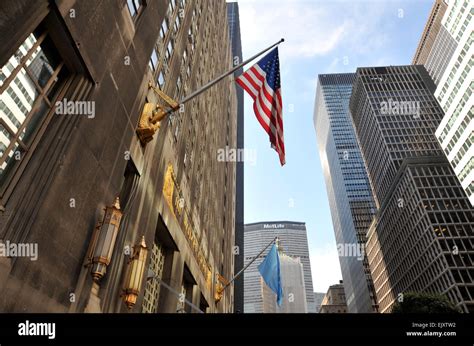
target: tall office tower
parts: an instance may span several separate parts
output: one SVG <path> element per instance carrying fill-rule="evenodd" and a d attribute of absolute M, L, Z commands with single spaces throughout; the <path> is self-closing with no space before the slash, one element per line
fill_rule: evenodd
<path fill-rule="evenodd" d="M 235 203 L 236 207 L 235 216 L 235 244 L 239 250 L 235 256 L 235 273 L 237 273 L 243 268 L 244 258 L 244 162 L 239 160 L 236 164 L 236 182 Z M 232 46 L 233 60 L 234 65 L 241 63 L 243 59 L 242 52 L 242 47 L 240 31 L 239 7 L 237 2 L 229 2 L 227 5 L 227 13 L 228 17 L 230 38 Z M 237 149 L 244 149 L 244 93 L 242 88 L 237 88 Z M 244 277 L 243 275 L 235 280 L 234 289 L 234 312 L 243 312 L 244 290 Z M 243 74 L 243 67 L 234 73 L 234 79 Z"/>
<path fill-rule="evenodd" d="M 282 285 L 283 297 L 281 306 L 278 306 L 276 294 L 264 283 L 263 278 L 261 278 L 263 291 L 263 313 L 307 313 L 307 303 L 303 267 L 300 258 L 293 258 L 288 256 L 281 251 L 279 256 L 280 260 L 281 281 Z"/>
<path fill-rule="evenodd" d="M 473 207 L 474 205 L 474 99 L 473 95 L 474 87 L 474 47 L 473 43 L 474 37 L 474 5 L 472 1 L 462 1 L 450 2 L 443 24 L 455 40 L 457 47 L 449 62 L 436 90 L 435 95 L 444 111 L 445 115 L 436 131 L 436 135 L 445 153 Z"/>
<path fill-rule="evenodd" d="M 173 0 L 167 1 L 106 1 L 93 5 L 79 1 L 25 1 L 3 0 L 0 15 L 1 118 L 0 233 L 1 245 L 28 248 L 37 245 L 37 261 L 24 257 L 0 257 L 0 312 L 199 312 L 233 312 L 233 287 L 228 288 L 219 302 L 214 299 L 219 275 L 229 278 L 234 274 L 235 162 L 218 162 L 218 149 L 237 146 L 237 94 L 233 78 L 229 77 L 185 105 L 158 126 L 149 123 L 151 109 L 168 106 L 160 90 L 177 102 L 233 66 L 226 1 Z M 130 271 L 143 259 L 144 271 Z"/>
<path fill-rule="evenodd" d="M 300 258 L 303 267 L 305 290 L 308 312 L 315 312 L 312 278 L 307 237 L 307 233 L 305 223 L 299 222 L 282 221 L 280 222 L 263 222 L 246 224 L 244 230 L 245 266 L 253 259 L 277 236 L 280 240 L 280 245 L 284 253 L 288 256 L 295 258 Z M 269 248 L 244 271 L 244 313 L 263 313 L 263 287 L 260 274 L 258 270 L 258 266 L 263 260 L 267 254 L 270 248 Z"/>
<path fill-rule="evenodd" d="M 341 280 L 340 283 L 329 287 L 327 292 L 324 296 L 320 308 L 319 313 L 347 313 L 348 309 L 345 294 L 345 288 Z"/>
<path fill-rule="evenodd" d="M 436 0 L 430 14 L 412 62 L 413 65 L 424 65 L 430 75 L 435 83 L 436 85 L 438 83 L 456 47 L 455 40 L 451 37 L 449 33 L 441 23 L 444 15 L 448 6 L 446 0 Z"/>
<path fill-rule="evenodd" d="M 444 294 L 464 312 L 474 311 L 474 258 L 473 235 L 474 223 L 473 210 L 439 144 L 434 134 L 443 116 L 443 111 L 433 95 L 434 85 L 423 65 L 411 65 L 357 69 L 350 105 L 350 109 L 377 206 L 376 216 L 368 231 L 367 253 L 380 311 L 389 312 L 398 296 L 409 291 L 439 293 Z"/>
<path fill-rule="evenodd" d="M 468 198 L 474 207 L 474 98 L 472 97 L 474 86 L 474 46 L 472 45 L 474 32 L 474 5 L 472 1 L 450 1 L 442 20 L 440 29 L 433 46 L 430 50 L 428 59 L 426 63 L 422 61 L 414 61 L 414 63 L 424 63 L 437 86 L 435 93 L 437 99 L 444 111 L 445 115 L 436 131 L 436 135 Z M 424 35 L 419 43 L 422 47 L 424 39 Z M 432 24 L 428 21 L 426 32 Z"/>
<path fill-rule="evenodd" d="M 335 74 L 319 75 L 317 89 L 314 117 L 314 123 L 327 191 L 336 240 L 340 249 L 359 249 L 363 251 L 340 252 L 339 257 L 349 312 L 373 312 L 377 310 L 374 290 L 367 259 L 364 252 L 366 240 L 366 233 L 371 222 L 375 211 L 374 203 L 366 171 L 349 112 L 349 103 L 355 74 Z"/>

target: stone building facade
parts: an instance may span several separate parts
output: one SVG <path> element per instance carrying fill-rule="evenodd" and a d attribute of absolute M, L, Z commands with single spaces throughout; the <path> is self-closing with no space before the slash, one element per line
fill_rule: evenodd
<path fill-rule="evenodd" d="M 137 128 L 145 103 L 162 102 L 150 84 L 178 101 L 233 66 L 225 1 L 183 0 L 147 1 L 143 0 L 90 2 L 70 0 L 7 0 L 0 3 L 0 52 L 2 108 L 1 113 L 0 242 L 4 244 L 38 244 L 38 254 L 36 262 L 26 257 L 0 257 L 0 312 L 77 312 L 90 311 L 113 312 L 229 312 L 233 310 L 233 291 L 231 286 L 217 304 L 215 298 L 219 275 L 229 279 L 233 274 L 234 258 L 233 254 L 235 219 L 235 162 L 218 162 L 218 149 L 236 147 L 237 100 L 235 83 L 232 76 L 180 107 L 178 111 L 163 121 L 150 142 L 144 144 L 137 135 Z M 117 196 L 120 200 L 121 220 L 107 272 L 98 285 L 93 284 L 87 260 L 97 222 L 102 220 L 104 207 L 112 205 Z M 144 237 L 148 252 L 136 304 L 129 310 L 121 299 L 130 258 L 128 251 Z M 57 101 L 62 101 L 72 111 L 58 114 Z"/>
<path fill-rule="evenodd" d="M 327 293 L 325 294 L 318 313 L 348 313 L 344 287 L 344 286 L 341 280 L 340 283 L 335 285 L 331 285 L 328 289 Z"/>

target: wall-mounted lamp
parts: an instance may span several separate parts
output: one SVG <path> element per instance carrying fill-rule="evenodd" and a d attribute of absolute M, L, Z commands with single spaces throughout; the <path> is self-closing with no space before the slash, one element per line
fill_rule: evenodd
<path fill-rule="evenodd" d="M 123 298 L 125 303 L 130 310 L 135 304 L 140 291 L 143 279 L 148 250 L 145 241 L 145 237 L 143 236 L 140 244 L 136 244 L 133 248 L 133 254 L 128 263 L 129 267 L 124 286 L 124 291 Z"/>
<path fill-rule="evenodd" d="M 92 255 L 90 261 L 92 265 L 91 270 L 91 274 L 95 282 L 98 282 L 105 275 L 107 267 L 110 263 L 114 247 L 122 216 L 123 215 L 120 209 L 119 197 L 116 197 L 114 204 L 105 208 L 105 213 L 103 221 L 99 225 L 93 238 L 94 242 L 92 246 Z"/>

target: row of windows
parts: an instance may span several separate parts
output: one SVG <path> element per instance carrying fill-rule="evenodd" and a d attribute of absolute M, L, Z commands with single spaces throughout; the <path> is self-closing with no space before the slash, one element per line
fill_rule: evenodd
<path fill-rule="evenodd" d="M 450 93 L 449 97 L 445 103 L 443 108 L 447 111 L 450 107 L 452 102 L 456 97 L 458 94 L 459 90 L 464 82 L 474 64 L 474 59 L 470 59 L 467 64 L 457 81 L 453 89 Z M 444 96 L 441 92 L 440 97 L 440 99 Z M 449 82 L 449 77 L 448 80 Z"/>
<path fill-rule="evenodd" d="M 472 132 L 468 137 L 464 144 L 460 147 L 458 152 L 452 161 L 453 167 L 456 167 L 463 158 L 474 143 L 474 135 Z M 460 128 L 460 132 L 465 130 L 465 126 L 464 128 Z"/>
<path fill-rule="evenodd" d="M 453 1 L 453 6 L 452 6 L 446 21 L 446 24 L 444 24 L 448 27 L 451 22 L 451 21 L 454 17 L 453 16 L 457 9 L 457 7 L 462 3 L 459 1 L 455 1 L 454 3 Z"/>
<path fill-rule="evenodd" d="M 16 128 L 16 130 L 20 128 L 21 124 L 21 123 L 18 119 L 18 115 L 15 115 L 7 106 L 2 99 L 1 101 L 0 99 L 0 111 L 7 115 L 8 119 L 11 121 Z"/>
<path fill-rule="evenodd" d="M 143 8 L 144 4 L 143 0 L 127 0 L 127 6 L 131 16 L 134 19 L 138 17 L 141 12 Z"/>
<path fill-rule="evenodd" d="M 442 78 L 442 74 L 444 73 L 449 62 L 455 51 L 457 46 L 456 42 L 445 28 L 441 26 L 433 45 L 432 52 L 439 52 L 436 54 L 430 54 L 426 63 L 425 62 L 425 66 L 430 75 L 434 81 L 435 85 L 439 85 L 440 79 Z"/>
<path fill-rule="evenodd" d="M 156 75 L 155 79 L 157 84 L 160 89 L 164 88 L 165 81 L 168 70 L 175 47 L 175 43 L 182 23 L 182 18 L 184 15 L 186 0 L 179 0 L 179 5 L 178 7 L 175 0 L 170 1 L 167 13 L 161 24 L 159 37 L 150 57 L 149 66 L 152 71 Z M 169 23 L 174 19 L 173 30 L 169 31 Z M 160 61 L 162 54 L 164 54 L 164 60 Z M 159 68 L 161 62 L 162 68 Z"/>
<path fill-rule="evenodd" d="M 468 196 L 472 196 L 474 193 L 474 181 L 469 184 L 469 185 L 465 190 Z"/>
<path fill-rule="evenodd" d="M 400 95 L 400 101 L 404 101 L 411 96 L 416 96 L 417 98 L 423 95 L 423 91 L 425 87 L 424 83 L 418 78 L 413 79 L 409 78 L 411 75 L 406 74 L 402 76 L 404 76 L 406 80 L 402 81 L 391 82 L 386 79 L 379 80 L 383 77 L 373 77 L 374 79 L 369 78 L 367 84 L 365 84 L 366 90 L 372 93 L 375 93 L 374 96 L 380 97 L 383 102 L 384 98 L 387 102 L 387 89 L 390 90 L 389 95 Z M 387 75 L 383 78 L 389 78 Z M 420 95 L 416 94 L 421 91 Z"/>
<path fill-rule="evenodd" d="M 413 178 L 418 187 L 423 188 L 429 188 L 433 186 L 444 187 L 448 187 L 457 188 L 458 184 L 456 179 L 453 175 L 441 176 L 434 175 L 430 176 L 424 175 L 418 175 Z"/>
<path fill-rule="evenodd" d="M 463 0 L 459 1 L 456 1 L 448 18 L 447 25 L 452 18 L 452 14 L 456 11 L 457 11 L 457 8 L 461 3 L 462 5 L 458 12 L 455 20 L 452 24 L 450 28 L 450 32 L 452 36 L 454 36 L 460 21 L 466 9 L 469 2 L 470 1 Z"/>
<path fill-rule="evenodd" d="M 442 132 L 440 136 L 440 141 L 443 142 L 446 137 L 454 124 L 457 120 L 466 103 L 467 103 L 471 96 L 473 92 L 474 88 L 474 82 L 471 82 L 471 83 L 465 94 L 460 101 L 458 105 L 454 111 L 445 127 Z M 471 106 L 470 114 L 474 114 L 473 109 Z"/>
<path fill-rule="evenodd" d="M 442 100 L 455 76 L 459 68 L 462 64 L 464 59 L 469 51 L 471 45 L 473 41 L 472 34 L 467 40 L 458 57 L 451 71 L 440 92 L 439 99 Z M 470 58 L 467 63 L 463 71 L 464 73 L 472 67 L 472 58 Z M 467 76 L 467 72 L 463 77 L 462 80 Z M 446 110 L 449 106 L 445 108 Z"/>
<path fill-rule="evenodd" d="M 467 15 L 456 37 L 456 41 L 459 42 L 465 31 L 471 21 L 474 14 L 474 8 L 471 7 L 471 9 L 469 13 Z"/>
<path fill-rule="evenodd" d="M 8 88 L 7 89 L 7 93 L 18 108 L 22 114 L 26 115 L 31 108 L 30 106 L 28 110 L 24 105 L 17 93 L 15 93 L 13 89 L 10 87 Z M 23 117 L 18 116 L 18 114 L 15 116 L 5 105 L 6 111 L 7 111 L 11 114 L 12 118 L 11 117 L 12 122 L 16 122 L 15 121 L 19 123 L 20 122 L 16 119 L 17 117 L 21 119 Z M 17 130 L 20 127 L 16 125 L 14 126 L 17 126 Z"/>
<path fill-rule="evenodd" d="M 473 114 L 474 107 L 474 106 L 468 111 L 467 115 L 462 121 L 457 130 L 456 128 L 451 139 L 446 147 L 446 151 L 450 154 L 451 152 L 456 145 L 465 128 L 468 126 L 468 122 L 470 122 L 473 118 L 474 112 Z"/>
<path fill-rule="evenodd" d="M 471 158 L 466 164 L 459 174 L 458 176 L 459 176 L 460 181 L 463 181 L 474 169 L 474 157 L 471 157 Z"/>
<path fill-rule="evenodd" d="M 41 26 L 31 34 L 30 34 L 19 48 L 10 58 L 1 70 L 0 101 L 0 112 L 2 119 L 9 119 L 11 124 L 5 122 L 0 126 L 4 136 L 0 136 L 0 142 L 3 149 L 0 159 L 0 185 L 4 187 L 8 177 L 12 176 L 13 172 L 20 164 L 30 146 L 38 128 L 41 124 L 46 115 L 51 116 L 55 98 L 68 75 L 68 71 L 64 67 L 59 54 L 55 49 L 54 43 Z"/>

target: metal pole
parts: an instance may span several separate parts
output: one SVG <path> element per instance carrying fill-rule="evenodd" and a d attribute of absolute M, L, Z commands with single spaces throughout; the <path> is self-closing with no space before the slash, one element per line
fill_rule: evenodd
<path fill-rule="evenodd" d="M 155 276 L 150 277 L 149 279 L 154 279 L 158 281 L 159 283 L 169 290 L 175 294 L 178 298 L 179 299 L 181 295 L 181 293 L 177 291 L 167 284 L 165 282 L 155 275 Z M 204 313 L 200 308 L 195 305 L 184 298 L 184 303 L 188 305 L 192 308 L 196 310 L 200 313 Z"/>
<path fill-rule="evenodd" d="M 222 80 L 258 57 L 276 46 L 285 41 L 283 38 L 282 39 L 264 50 L 248 59 L 240 64 L 229 71 L 218 77 L 191 94 L 182 99 L 179 103 L 180 105 L 185 103 L 204 92 Z M 171 108 L 166 112 L 165 116 L 169 115 L 179 108 Z"/>
<path fill-rule="evenodd" d="M 223 291 L 235 281 L 251 264 L 264 253 L 267 248 L 275 242 L 278 238 L 279 237 L 275 237 L 259 254 L 255 257 L 243 268 L 222 288 L 222 292 Z"/>

